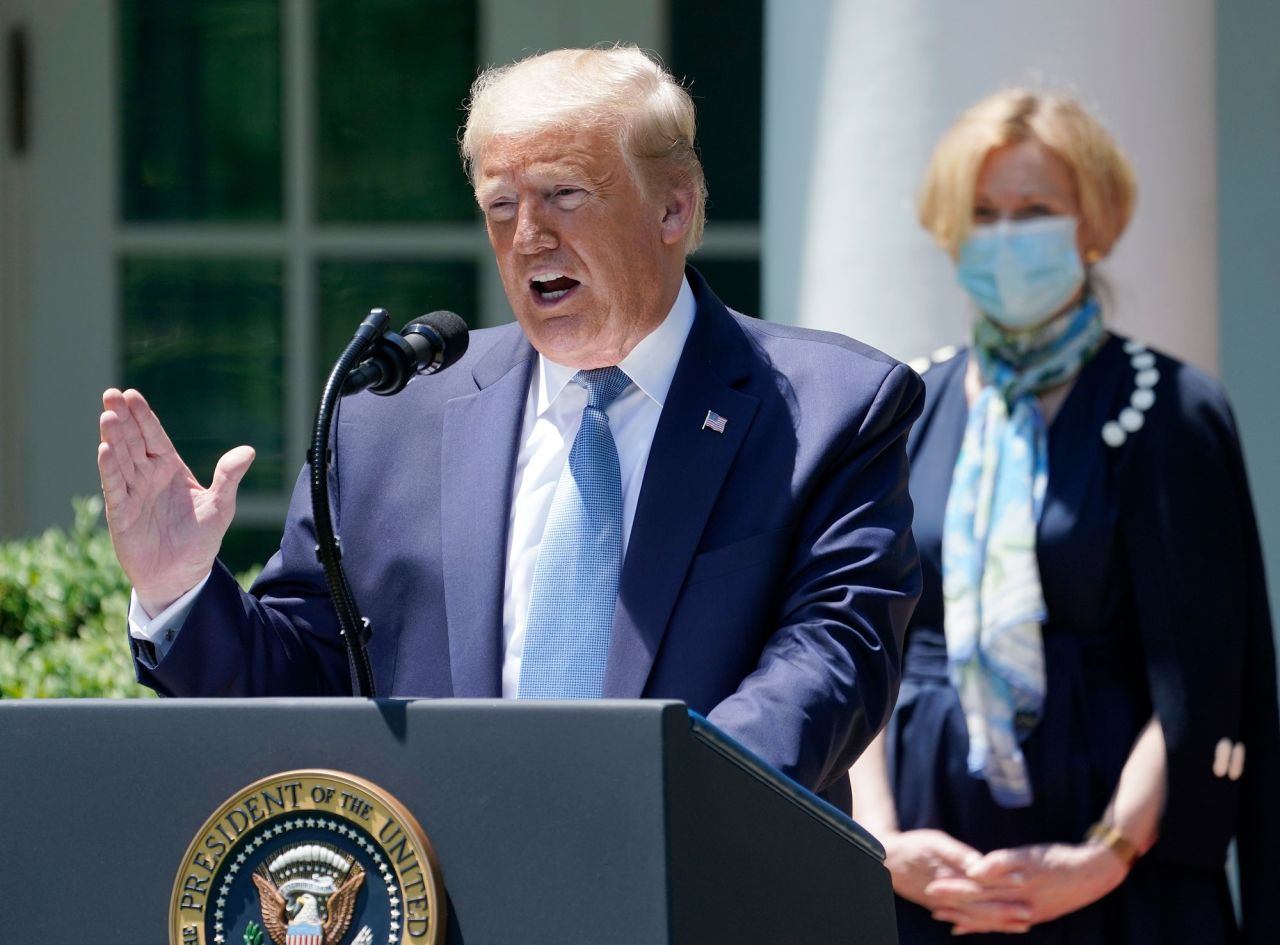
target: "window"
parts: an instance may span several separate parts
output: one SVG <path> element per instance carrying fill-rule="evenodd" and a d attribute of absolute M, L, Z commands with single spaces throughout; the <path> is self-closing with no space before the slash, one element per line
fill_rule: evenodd
<path fill-rule="evenodd" d="M 236 523 L 223 552 L 232 568 L 263 561 L 274 549 L 292 483 L 304 455 L 320 388 L 332 363 L 370 307 L 385 307 L 398 324 L 432 309 L 455 309 L 476 324 L 480 258 L 488 250 L 456 152 L 456 131 L 477 60 L 476 5 L 448 0 L 311 0 L 305 3 L 276 0 L 120 0 L 120 152 L 117 250 L 125 382 L 146 392 L 196 476 L 206 482 L 219 454 L 241 442 L 252 442 L 259 455 L 242 487 Z"/>
<path fill-rule="evenodd" d="M 516 0 L 199 0 L 117 0 L 118 128 L 117 221 L 112 235 L 124 381 L 146 392 L 196 476 L 207 482 L 219 454 L 242 442 L 252 443 L 259 455 L 241 489 L 236 520 L 222 554 L 233 569 L 264 560 L 274 550 L 295 476 L 304 459 L 322 380 L 369 307 L 386 307 L 397 325 L 433 309 L 454 309 L 473 326 L 508 319 L 482 225 L 458 159 L 456 141 L 467 91 L 482 58 L 495 58 L 494 47 L 528 49 L 531 14 Z M 669 23 L 668 64 L 690 82 L 700 113 L 700 140 L 711 191 L 706 243 L 693 260 L 729 306 L 758 315 L 763 0 L 739 4 L 730 22 L 714 0 L 647 0 L 651 11 L 609 11 L 560 0 L 561 43 L 582 45 L 586 28 L 629 39 L 615 19 Z"/>

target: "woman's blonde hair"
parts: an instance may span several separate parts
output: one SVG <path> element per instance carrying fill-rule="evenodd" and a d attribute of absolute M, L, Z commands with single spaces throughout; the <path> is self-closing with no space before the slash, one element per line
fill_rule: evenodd
<path fill-rule="evenodd" d="M 983 162 L 991 149 L 1032 139 L 1055 152 L 1066 162 L 1074 175 L 1082 220 L 1092 244 L 1089 248 L 1105 256 L 1122 234 L 1132 214 L 1136 198 L 1136 181 L 1130 164 L 1110 134 L 1077 101 L 1063 94 L 1039 93 L 1017 88 L 998 91 L 970 107 L 940 139 L 925 175 L 919 205 L 919 221 L 953 257 L 971 230 L 976 183 Z"/>
<path fill-rule="evenodd" d="M 636 182 L 645 193 L 655 195 L 674 179 L 691 185 L 694 196 L 692 223 L 684 244 L 689 253 L 701 244 L 705 218 L 706 188 L 703 170 L 695 148 L 696 117 L 691 95 L 653 58 L 635 46 L 619 45 L 602 48 L 555 50 L 484 71 L 472 85 L 460 149 L 468 175 L 474 185 L 476 166 L 487 144 L 495 137 L 537 133 L 553 129 L 602 128 L 617 134 L 621 152 Z"/>

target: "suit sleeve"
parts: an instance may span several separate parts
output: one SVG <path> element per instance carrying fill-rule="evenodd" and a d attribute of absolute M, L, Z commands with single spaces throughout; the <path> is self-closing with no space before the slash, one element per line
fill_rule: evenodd
<path fill-rule="evenodd" d="M 921 587 L 919 560 L 911 532 L 912 506 L 908 492 L 907 435 L 923 404 L 923 383 L 911 369 L 899 364 L 886 375 L 868 409 L 842 443 L 836 443 L 814 481 L 798 520 L 799 537 L 784 579 L 780 624 L 768 639 L 757 666 L 736 691 L 709 714 L 710 720 L 778 766 L 794 780 L 820 791 L 835 785 L 890 717 L 900 681 L 902 640 Z"/>
<path fill-rule="evenodd" d="M 1190 368 L 1169 364 L 1170 381 L 1161 381 L 1162 415 L 1137 437 L 1149 433 L 1130 481 L 1122 517 L 1153 704 L 1165 734 L 1168 769 L 1167 793 L 1158 842 L 1149 855 L 1189 865 L 1216 867 L 1222 863 L 1226 842 L 1233 833 L 1238 841 L 1246 941 L 1270 941 L 1280 923 L 1280 903 L 1274 892 L 1280 873 L 1274 850 L 1280 842 L 1280 808 L 1274 801 L 1280 778 L 1280 722 L 1277 718 L 1276 664 L 1260 546 L 1241 450 L 1230 408 L 1219 386 Z M 1213 771 L 1216 746 L 1223 739 L 1244 745 L 1245 765 L 1239 782 Z"/>

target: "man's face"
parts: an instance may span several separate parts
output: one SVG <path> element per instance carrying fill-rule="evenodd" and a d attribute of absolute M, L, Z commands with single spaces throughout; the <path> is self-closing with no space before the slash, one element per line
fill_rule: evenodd
<path fill-rule="evenodd" d="M 596 128 L 577 131 L 554 130 L 526 135 L 494 138 L 485 148 L 476 167 L 476 194 L 512 310 L 533 346 L 552 361 L 580 369 L 615 365 L 664 319 L 677 294 L 683 270 L 683 239 L 689 225 L 691 200 L 677 187 L 656 199 L 644 193 L 633 179 L 613 134 Z"/>

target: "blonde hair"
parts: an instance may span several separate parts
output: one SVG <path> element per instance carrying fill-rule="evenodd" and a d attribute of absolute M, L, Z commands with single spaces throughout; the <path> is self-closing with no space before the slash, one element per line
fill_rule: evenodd
<path fill-rule="evenodd" d="M 1034 92 L 1017 88 L 998 91 L 970 107 L 940 139 L 926 172 L 919 203 L 919 221 L 953 257 L 971 229 L 975 189 L 980 169 L 990 150 L 1031 139 L 1052 150 L 1066 162 L 1074 175 L 1082 221 L 1093 242 L 1092 248 L 1104 257 L 1125 230 L 1136 201 L 1136 180 L 1128 161 L 1108 131 L 1075 100 L 1064 94 Z"/>
<path fill-rule="evenodd" d="M 696 117 L 693 102 L 687 91 L 654 58 L 634 46 L 618 45 L 605 48 L 563 49 L 536 55 L 509 65 L 487 69 L 472 84 L 460 147 L 464 166 L 474 186 L 476 167 L 487 144 L 496 137 L 529 134 L 554 129 L 600 128 L 617 133 L 620 151 L 636 183 L 647 193 L 654 194 L 676 179 L 691 186 L 694 196 L 692 220 L 684 245 L 689 253 L 701 244 L 705 220 L 706 188 L 703 170 L 695 148 Z"/>

